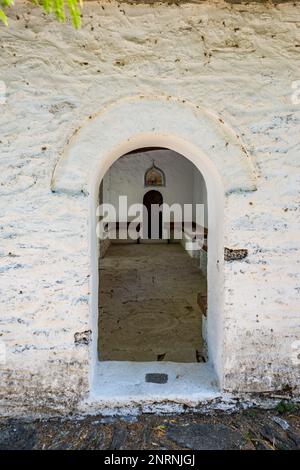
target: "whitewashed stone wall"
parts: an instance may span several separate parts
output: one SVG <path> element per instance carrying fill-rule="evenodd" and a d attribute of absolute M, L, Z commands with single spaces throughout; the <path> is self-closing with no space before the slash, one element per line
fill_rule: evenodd
<path fill-rule="evenodd" d="M 106 103 L 137 94 L 164 95 L 179 97 L 214 111 L 241 136 L 258 169 L 258 191 L 251 193 L 233 193 L 226 197 L 225 224 L 225 247 L 248 249 L 249 254 L 245 261 L 227 262 L 225 266 L 224 353 L 224 389 L 239 392 L 299 391 L 299 360 L 295 354 L 295 341 L 299 340 L 300 280 L 299 242 L 300 238 L 299 201 L 300 104 L 292 100 L 292 82 L 300 79 L 300 6 L 291 2 L 274 6 L 251 2 L 247 5 L 210 2 L 176 5 L 133 5 L 101 2 L 85 4 L 83 27 L 79 32 L 43 16 L 38 8 L 18 5 L 10 14 L 10 29 L 1 28 L 0 80 L 4 80 L 7 88 L 6 103 L 0 105 L 0 130 L 1 198 L 0 295 L 1 299 L 0 340 L 6 346 L 6 361 L 1 362 L 1 414 L 71 412 L 88 393 L 90 273 L 87 230 L 88 211 L 86 197 L 51 193 L 50 184 L 54 167 L 70 136 L 90 116 L 100 111 Z"/>

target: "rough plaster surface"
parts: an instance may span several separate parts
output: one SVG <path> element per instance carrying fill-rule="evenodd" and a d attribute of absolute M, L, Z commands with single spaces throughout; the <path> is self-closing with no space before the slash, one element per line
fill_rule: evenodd
<path fill-rule="evenodd" d="M 89 392 L 88 370 L 89 348 L 87 344 L 75 344 L 75 334 L 90 330 L 89 289 L 90 266 L 87 230 L 88 222 L 87 199 L 82 195 L 50 192 L 52 173 L 70 137 L 90 116 L 97 115 L 107 103 L 138 94 L 168 96 L 186 100 L 213 112 L 240 135 L 258 170 L 257 192 L 232 193 L 226 197 L 225 218 L 225 247 L 248 249 L 248 257 L 243 261 L 225 263 L 224 345 L 224 389 L 237 392 L 276 392 L 290 388 L 299 393 L 299 370 L 292 343 L 299 339 L 300 280 L 299 267 L 299 197 L 300 105 L 291 103 L 292 81 L 299 80 L 300 10 L 298 4 L 286 3 L 277 5 L 213 3 L 173 5 L 122 5 L 92 2 L 85 5 L 84 27 L 78 31 L 44 17 L 36 7 L 18 5 L 18 20 L 14 9 L 10 14 L 11 29 L 1 28 L 0 78 L 7 84 L 7 104 L 0 105 L 1 223 L 0 271 L 1 281 L 1 340 L 6 344 L 7 362 L 1 365 L 1 414 L 63 413 L 76 409 Z"/>
<path fill-rule="evenodd" d="M 62 191 L 76 194 L 80 192 L 88 193 L 91 179 L 99 167 L 99 161 L 116 149 L 121 149 L 125 142 L 134 150 L 134 140 L 138 138 L 158 139 L 170 136 L 192 144 L 203 152 L 222 178 L 225 192 L 229 193 L 237 190 L 248 191 L 256 189 L 255 171 L 252 161 L 239 137 L 222 119 L 202 107 L 189 104 L 183 99 L 175 99 L 170 97 L 138 95 L 118 102 L 104 108 L 102 112 L 94 116 L 90 116 L 88 121 L 84 123 L 82 127 L 76 130 L 57 165 L 53 174 L 52 187 L 53 191 Z"/>

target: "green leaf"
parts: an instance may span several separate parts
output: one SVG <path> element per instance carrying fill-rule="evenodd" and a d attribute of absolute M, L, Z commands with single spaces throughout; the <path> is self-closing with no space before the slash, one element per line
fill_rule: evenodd
<path fill-rule="evenodd" d="M 4 12 L 0 9 L 0 21 L 1 21 L 6 25 L 4 26 L 8 26 L 8 21 L 6 16 Z"/>
<path fill-rule="evenodd" d="M 80 8 L 78 4 L 78 0 L 67 0 L 71 18 L 73 26 L 78 29 L 81 25 L 81 15 Z"/>
<path fill-rule="evenodd" d="M 72 24 L 75 28 L 79 28 L 81 25 L 81 8 L 83 4 L 83 0 L 31 0 L 31 2 L 42 7 L 45 12 L 49 14 L 53 13 L 60 22 L 66 22 L 66 6 L 68 11 Z M 14 4 L 14 0 L 0 0 L 0 22 L 3 22 L 7 27 L 8 21 L 3 9 L 10 7 Z"/>
<path fill-rule="evenodd" d="M 47 13 L 52 13 L 53 11 L 53 0 L 43 0 L 42 3 L 42 5 L 44 9 Z"/>
<path fill-rule="evenodd" d="M 0 2 L 2 6 L 6 7 L 10 7 L 12 4 L 13 6 L 14 0 L 1 0 L 1 2 Z"/>

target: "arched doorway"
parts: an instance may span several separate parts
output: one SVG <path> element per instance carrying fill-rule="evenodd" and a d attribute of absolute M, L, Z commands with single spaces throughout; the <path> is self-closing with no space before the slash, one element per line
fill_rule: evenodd
<path fill-rule="evenodd" d="M 145 364 L 127 364 L 99 362 L 97 349 L 98 329 L 98 312 L 99 262 L 98 254 L 99 246 L 96 235 L 97 215 L 96 209 L 99 202 L 99 185 L 108 169 L 120 156 L 137 149 L 149 147 L 163 147 L 171 149 L 179 153 L 195 164 L 205 179 L 210 210 L 208 221 L 208 243 L 209 249 L 207 278 L 208 282 L 207 329 L 208 353 L 211 365 L 217 375 L 218 381 L 222 389 L 226 372 L 230 383 L 230 361 L 226 361 L 225 353 L 228 340 L 228 336 L 226 328 L 230 315 L 224 319 L 224 213 L 226 196 L 235 192 L 252 191 L 256 189 L 254 168 L 251 159 L 236 132 L 211 111 L 177 98 L 154 96 L 137 96 L 123 99 L 105 108 L 74 133 L 68 144 L 53 173 L 51 188 L 53 192 L 63 192 L 73 195 L 88 195 L 89 225 L 90 282 L 90 303 L 86 305 L 86 316 L 89 320 L 92 333 L 87 364 L 89 364 L 90 398 L 102 406 L 115 404 L 115 395 L 119 397 L 118 402 L 129 406 L 132 401 L 132 383 L 140 385 L 139 393 L 134 396 L 135 402 L 151 404 L 161 403 L 170 399 L 170 387 L 165 387 L 150 393 L 148 387 L 144 385 L 145 375 L 149 369 Z M 199 370 L 198 363 L 195 368 L 175 365 L 172 386 L 177 383 L 176 396 L 183 403 L 190 402 L 192 394 L 196 403 L 213 395 Z M 168 367 L 171 375 L 173 369 L 161 362 L 157 362 L 155 367 L 151 363 L 151 371 L 157 372 Z M 227 228 L 225 225 L 225 235 L 228 235 Z M 177 380 L 181 375 L 183 380 Z"/>
<path fill-rule="evenodd" d="M 206 183 L 201 173 L 194 164 L 181 154 L 166 148 L 142 148 L 121 156 L 111 166 L 101 182 L 98 201 L 112 205 L 117 218 L 113 222 L 110 215 L 106 216 L 104 238 L 98 237 L 100 246 L 98 347 L 99 361 L 171 362 L 176 363 L 203 363 L 206 359 L 206 339 L 202 333 L 205 329 L 206 313 L 200 306 L 206 305 L 207 293 L 206 269 L 207 263 L 207 246 L 206 241 L 208 208 Z M 187 222 L 188 211 L 202 205 L 205 211 L 201 220 L 191 211 L 193 225 Z M 197 248 L 193 241 L 203 227 L 203 246 Z M 140 202 L 141 221 L 137 220 L 134 210 Z M 159 166 L 153 164 L 149 172 L 149 163 L 154 160 Z M 132 238 L 134 226 L 138 238 Z M 104 222 L 100 218 L 99 227 Z"/>
<path fill-rule="evenodd" d="M 153 239 L 162 239 L 162 214 L 159 210 L 158 218 L 157 223 L 158 221 L 158 227 L 154 226 L 156 221 L 154 216 L 156 211 L 163 203 L 163 196 L 159 191 L 155 190 L 151 190 L 144 194 L 143 200 L 144 210 L 145 210 L 144 217 L 144 221 L 146 217 L 148 222 L 144 225 L 146 232 L 143 237 L 150 240 Z"/>

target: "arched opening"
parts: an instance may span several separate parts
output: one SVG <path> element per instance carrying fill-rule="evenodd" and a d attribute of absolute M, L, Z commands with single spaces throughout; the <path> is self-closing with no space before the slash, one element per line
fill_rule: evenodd
<path fill-rule="evenodd" d="M 91 356 L 90 371 L 91 394 L 90 399 L 99 406 L 131 406 L 132 400 L 142 403 L 152 402 L 157 403 L 172 399 L 195 404 L 219 395 L 218 383 L 222 389 L 223 343 L 223 268 L 224 258 L 223 229 L 224 191 L 219 174 L 209 160 L 201 150 L 188 142 L 173 135 L 155 135 L 151 134 L 134 136 L 119 147 L 115 148 L 101 160 L 98 170 L 90 184 L 90 242 L 92 261 L 92 295 L 93 303 Z M 209 255 L 207 259 L 207 320 L 204 325 L 208 362 L 195 362 L 141 361 L 104 360 L 103 354 L 101 359 L 101 334 L 99 337 L 99 288 L 100 284 L 101 256 L 101 247 L 96 235 L 98 219 L 96 215 L 99 202 L 99 190 L 101 182 L 114 163 L 121 160 L 120 156 L 132 153 L 137 153 L 136 149 L 144 149 L 148 147 L 166 148 L 175 152 L 187 161 L 192 163 L 204 180 L 207 192 L 207 205 L 209 212 L 207 219 L 207 244 L 209 248 Z M 159 374 L 159 377 L 167 377 L 167 382 L 163 388 L 148 389 L 150 385 L 147 381 L 148 374 Z"/>
<path fill-rule="evenodd" d="M 99 232 L 99 297 L 98 356 L 100 361 L 170 362 L 177 363 L 204 363 L 207 359 L 206 332 L 207 300 L 207 192 L 204 178 L 195 165 L 179 153 L 165 148 L 156 149 L 136 150 L 118 158 L 107 171 L 100 185 L 99 200 L 103 208 L 99 223 L 103 230 Z M 151 174 L 149 184 L 143 186 L 143 176 L 148 174 L 148 161 L 155 158 L 158 175 Z M 160 190 L 148 188 L 157 185 L 157 177 L 163 174 L 166 183 Z M 142 200 L 143 205 L 139 220 L 134 212 Z"/>
<path fill-rule="evenodd" d="M 157 239 L 162 239 L 162 215 L 161 211 L 159 212 L 158 229 L 156 234 L 152 222 L 152 216 L 154 212 L 154 208 L 158 206 L 160 208 L 163 203 L 163 196 L 159 191 L 155 190 L 151 190 L 144 194 L 143 200 L 143 204 L 145 208 L 145 213 L 144 217 L 147 217 L 148 222 L 146 227 L 147 235 L 148 240 Z"/>

